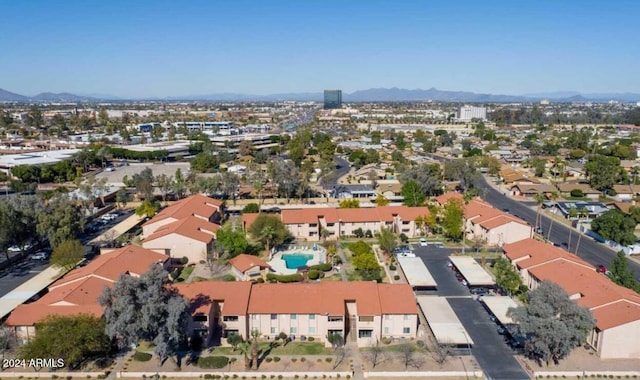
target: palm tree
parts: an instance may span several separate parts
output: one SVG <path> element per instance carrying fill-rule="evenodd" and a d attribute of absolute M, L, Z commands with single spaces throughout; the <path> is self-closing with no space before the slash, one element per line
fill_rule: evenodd
<path fill-rule="evenodd" d="M 254 328 L 251 332 L 251 361 L 252 367 L 257 370 L 258 368 L 258 356 L 259 354 L 258 339 L 260 335 L 260 331 Z"/>
<path fill-rule="evenodd" d="M 580 223 L 582 219 L 588 217 L 588 211 L 583 207 L 582 207 L 576 211 L 578 211 L 578 228 L 580 225 Z M 579 229 L 579 235 L 577 243 L 574 252 L 577 257 L 578 255 L 578 250 L 580 243 L 582 235 L 582 233 Z"/>
<path fill-rule="evenodd" d="M 246 341 L 241 342 L 243 343 L 238 344 L 237 348 L 240 353 L 243 354 L 245 362 L 245 370 L 246 370 L 250 369 L 249 354 L 251 353 L 252 349 L 251 344 Z"/>
<path fill-rule="evenodd" d="M 554 217 L 550 218 L 550 223 L 549 230 L 547 236 L 547 240 L 550 240 L 550 237 L 553 224 L 554 220 L 553 218 Z M 558 193 L 556 192 L 552 192 L 550 196 L 551 200 L 555 202 L 559 197 Z"/>
<path fill-rule="evenodd" d="M 266 226 L 261 230 L 259 239 L 264 242 L 267 253 L 270 253 L 270 246 L 272 242 L 274 239 L 275 231 L 273 227 L 269 226 Z"/>
<path fill-rule="evenodd" d="M 570 207 L 568 211 L 569 220 L 571 221 L 576 218 L 578 215 L 578 211 L 576 207 Z M 569 236 L 567 248 L 570 252 L 572 233 L 573 228 L 572 221 L 569 230 Z"/>
<path fill-rule="evenodd" d="M 545 198 L 544 194 L 540 193 L 536 193 L 534 197 L 534 199 L 537 205 L 536 215 L 535 226 L 535 231 L 537 231 L 539 226 L 540 221 L 540 217 L 541 207 L 545 200 Z"/>

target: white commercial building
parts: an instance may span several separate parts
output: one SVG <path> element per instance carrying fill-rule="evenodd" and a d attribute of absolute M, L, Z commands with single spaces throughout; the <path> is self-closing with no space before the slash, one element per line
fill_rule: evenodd
<path fill-rule="evenodd" d="M 472 119 L 487 120 L 486 113 L 486 108 L 484 107 L 467 106 L 465 105 L 459 109 L 458 120 L 463 121 L 471 121 Z"/>

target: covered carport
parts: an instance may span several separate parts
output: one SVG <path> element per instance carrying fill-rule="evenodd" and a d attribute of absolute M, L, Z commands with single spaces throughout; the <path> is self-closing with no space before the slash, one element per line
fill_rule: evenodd
<path fill-rule="evenodd" d="M 415 290 L 436 290 L 437 284 L 421 258 L 417 257 L 397 257 L 397 261 L 409 285 Z"/>
<path fill-rule="evenodd" d="M 433 296 L 421 296 L 416 296 L 419 307 L 431 330 L 436 340 L 440 344 L 446 344 L 470 348 L 474 343 L 445 297 Z"/>
<path fill-rule="evenodd" d="M 495 280 L 474 258 L 466 256 L 449 256 L 449 259 L 458 272 L 462 275 L 467 282 L 469 287 L 491 287 L 495 286 Z"/>
<path fill-rule="evenodd" d="M 497 320 L 502 326 L 507 326 L 515 324 L 511 317 L 508 316 L 508 310 L 511 308 L 517 308 L 518 304 L 511 298 L 507 296 L 485 296 L 481 298 L 481 301 L 485 306 Z"/>

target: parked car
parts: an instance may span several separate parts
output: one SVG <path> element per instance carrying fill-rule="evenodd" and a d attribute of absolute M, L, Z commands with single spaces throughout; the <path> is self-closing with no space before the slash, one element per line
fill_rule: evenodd
<path fill-rule="evenodd" d="M 537 227 L 535 231 L 537 234 L 541 235 L 545 234 L 543 232 L 543 230 L 541 227 Z"/>
<path fill-rule="evenodd" d="M 39 251 L 39 252 L 32 254 L 30 257 L 31 260 L 44 260 L 48 259 L 49 255 L 46 251 Z"/>
<path fill-rule="evenodd" d="M 607 272 L 607 268 L 603 265 L 598 265 L 596 269 L 597 272 L 599 273 L 606 274 Z"/>
<path fill-rule="evenodd" d="M 472 288 L 471 290 L 470 288 L 470 293 L 476 295 L 489 295 L 489 290 L 485 288 Z"/>
<path fill-rule="evenodd" d="M 500 326 L 498 326 L 497 329 L 498 334 L 503 335 L 507 332 L 506 331 L 504 327 Z"/>
<path fill-rule="evenodd" d="M 421 238 L 419 242 L 419 245 L 423 247 L 424 247 L 428 246 L 427 241 L 425 238 Z"/>

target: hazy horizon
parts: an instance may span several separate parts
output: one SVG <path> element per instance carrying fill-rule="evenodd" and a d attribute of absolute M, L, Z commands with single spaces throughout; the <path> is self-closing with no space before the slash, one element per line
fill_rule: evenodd
<path fill-rule="evenodd" d="M 66 92 L 85 95 L 102 94 L 123 98 L 180 97 L 222 93 L 261 95 L 289 93 L 315 93 L 327 88 L 340 88 L 346 93 L 373 88 L 430 89 L 509 95 L 562 92 L 595 93 L 640 93 L 640 80 L 637 69 L 640 47 L 637 40 L 640 29 L 634 17 L 640 13 L 640 3 L 631 1 L 604 2 L 600 1 L 563 2 L 545 1 L 519 3 L 503 1 L 402 1 L 302 2 L 292 1 L 264 2 L 245 1 L 223 2 L 189 1 L 184 4 L 165 1 L 113 1 L 87 4 L 76 0 L 64 2 L 4 2 L 2 9 L 7 16 L 0 25 L 0 74 L 0 88 L 23 95 L 32 96 L 42 92 Z"/>

